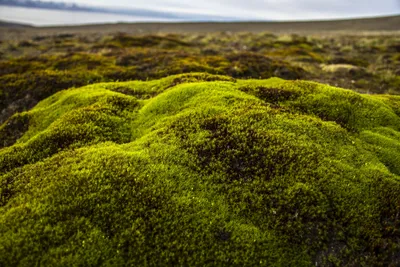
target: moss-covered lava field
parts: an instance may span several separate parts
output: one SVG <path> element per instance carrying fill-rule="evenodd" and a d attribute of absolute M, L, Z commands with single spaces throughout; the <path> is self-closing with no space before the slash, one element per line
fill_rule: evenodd
<path fill-rule="evenodd" d="M 362 35 L 310 36 L 263 33 L 229 33 L 132 35 L 122 33 L 95 35 L 64 34 L 36 37 L 24 40 L 2 40 L 0 44 L 0 266 L 400 266 L 400 35 Z"/>

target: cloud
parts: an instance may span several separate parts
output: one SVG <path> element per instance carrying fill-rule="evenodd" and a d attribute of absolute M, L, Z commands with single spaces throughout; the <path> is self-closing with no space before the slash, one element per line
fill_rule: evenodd
<path fill-rule="evenodd" d="M 154 10 L 162 12 L 175 12 L 189 14 L 193 14 L 234 18 L 244 20 L 287 20 L 310 19 L 323 19 L 385 15 L 400 13 L 400 0 L 381 0 L 377 1 L 357 0 L 350 1 L 346 0 L 211 0 L 195 1 L 173 0 L 138 0 L 134 1 L 126 0 L 75 0 L 74 2 L 81 4 L 132 8 L 136 8 Z"/>

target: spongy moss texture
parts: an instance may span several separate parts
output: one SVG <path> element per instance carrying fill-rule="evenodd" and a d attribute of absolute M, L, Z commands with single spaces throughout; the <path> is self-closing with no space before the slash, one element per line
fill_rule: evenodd
<path fill-rule="evenodd" d="M 0 135 L 4 140 L 16 126 L 19 140 L 7 140 L 0 152 L 0 266 L 282 266 L 398 266 L 400 246 L 400 97 L 384 95 L 361 95 L 352 91 L 304 81 L 287 81 L 276 78 L 265 80 L 235 80 L 229 77 L 206 74 L 185 74 L 148 82 L 142 81 L 103 83 L 61 91 L 44 100 L 31 110 L 13 115 L 0 129 Z"/>

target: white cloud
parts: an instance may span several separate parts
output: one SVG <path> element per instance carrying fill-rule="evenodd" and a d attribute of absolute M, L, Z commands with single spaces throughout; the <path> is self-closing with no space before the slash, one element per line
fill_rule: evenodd
<path fill-rule="evenodd" d="M 76 3 L 81 4 L 97 6 L 137 8 L 147 9 L 168 12 L 180 12 L 190 14 L 219 15 L 220 16 L 248 20 L 287 20 L 310 19 L 324 19 L 354 17 L 373 16 L 396 14 L 400 14 L 400 0 L 381 0 L 377 1 L 369 0 L 268 0 L 211 0 L 195 1 L 173 0 L 138 0 L 134 1 L 126 0 L 69 0 Z"/>

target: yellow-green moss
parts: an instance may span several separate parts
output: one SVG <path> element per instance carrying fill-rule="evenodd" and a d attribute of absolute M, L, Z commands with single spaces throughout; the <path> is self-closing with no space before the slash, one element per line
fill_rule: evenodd
<path fill-rule="evenodd" d="M 287 81 L 277 78 L 266 80 L 234 80 L 228 77 L 205 74 L 185 74 L 147 82 L 141 81 L 97 84 L 59 92 L 42 101 L 33 109 L 20 115 L 29 117 L 29 127 L 14 145 L 0 149 L 0 265 L 10 266 L 15 265 L 116 266 L 303 266 L 320 265 L 384 266 L 398 264 L 400 195 L 400 144 L 398 98 L 389 96 L 365 96 L 350 91 L 305 81 Z"/>
<path fill-rule="evenodd" d="M 279 77 L 292 80 L 297 79 L 311 80 L 354 90 L 359 92 L 399 94 L 400 83 L 397 45 L 399 38 L 395 35 L 380 35 L 368 36 L 338 35 L 333 38 L 328 36 L 272 35 L 268 33 L 255 34 L 247 33 L 234 34 L 227 33 L 207 34 L 130 35 L 125 33 L 76 35 L 68 33 L 51 36 L 36 36 L 29 40 L 14 41 L 5 39 L 0 45 L 0 125 L 17 112 L 27 111 L 40 101 L 58 91 L 72 87 L 77 87 L 104 81 L 122 81 L 159 79 L 171 75 L 194 72 L 201 72 L 224 75 L 242 79 Z M 318 64 L 347 64 L 355 67 L 333 72 L 325 71 Z"/>

